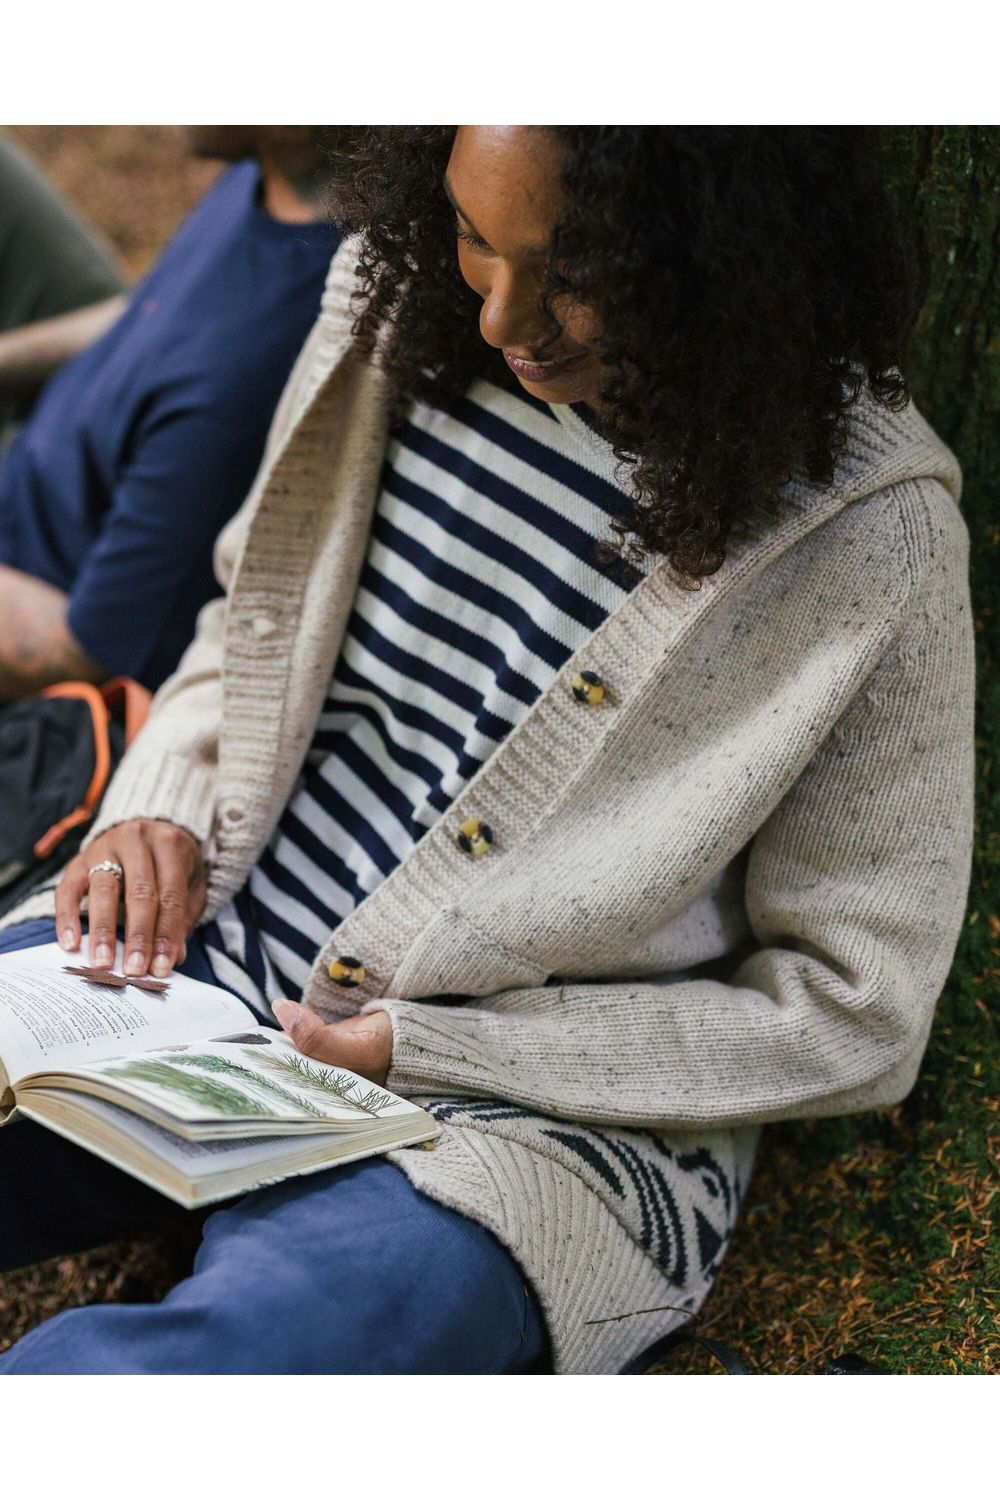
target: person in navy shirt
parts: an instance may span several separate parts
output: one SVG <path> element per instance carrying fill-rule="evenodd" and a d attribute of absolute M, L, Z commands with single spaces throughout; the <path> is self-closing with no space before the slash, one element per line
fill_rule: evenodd
<path fill-rule="evenodd" d="M 245 497 L 261 457 L 269 422 L 296 356 L 318 312 L 325 276 L 339 238 L 323 213 L 330 179 L 322 127 L 191 127 L 192 146 L 202 154 L 241 157 L 196 206 L 109 332 L 62 368 L 47 384 L 25 427 L 0 461 L 0 700 L 14 700 L 63 678 L 133 677 L 153 690 L 171 673 L 193 634 L 198 610 L 218 589 L 212 570 L 212 544 Z"/>

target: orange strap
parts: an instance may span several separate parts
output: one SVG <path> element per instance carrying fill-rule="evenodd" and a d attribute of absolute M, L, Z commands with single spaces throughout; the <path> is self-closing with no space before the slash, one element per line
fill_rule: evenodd
<path fill-rule="evenodd" d="M 54 850 L 68 831 L 90 818 L 106 785 L 110 770 L 110 747 L 108 731 L 109 712 L 101 691 L 91 684 L 78 681 L 69 681 L 53 685 L 43 690 L 39 696 L 43 698 L 78 698 L 86 702 L 90 708 L 93 724 L 95 752 L 95 767 L 81 804 L 75 809 L 49 828 L 35 843 L 34 852 L 37 858 L 44 859 Z"/>
<path fill-rule="evenodd" d="M 147 719 L 153 695 L 135 680 L 125 677 L 117 677 L 105 683 L 101 690 L 105 704 L 112 713 L 122 706 L 125 728 L 125 747 L 130 746 Z"/>

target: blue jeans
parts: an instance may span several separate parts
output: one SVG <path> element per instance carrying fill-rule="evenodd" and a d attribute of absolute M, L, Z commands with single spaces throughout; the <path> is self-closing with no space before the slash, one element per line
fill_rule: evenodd
<path fill-rule="evenodd" d="M 98 1305 L 63 1312 L 31 1331 L 0 1358 L 0 1373 L 525 1373 L 549 1369 L 545 1327 L 537 1301 L 512 1256 L 487 1229 L 419 1193 L 400 1170 L 383 1158 L 373 1158 L 255 1192 L 208 1216 L 192 1273 L 156 1305 Z M 28 1121 L 0 1131 L 0 1270 L 147 1230 L 185 1215 L 184 1210 L 88 1153 Z M 53 924 L 45 921 L 0 932 L 0 952 L 54 940 Z M 195 939 L 183 970 L 197 978 L 208 977 L 205 955 Z"/>

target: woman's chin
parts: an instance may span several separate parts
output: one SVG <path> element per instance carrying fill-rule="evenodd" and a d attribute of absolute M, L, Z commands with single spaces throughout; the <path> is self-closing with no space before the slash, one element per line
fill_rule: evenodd
<path fill-rule="evenodd" d="M 517 374 L 518 382 L 526 392 L 535 398 L 550 404 L 563 405 L 593 401 L 594 394 L 589 381 L 580 379 L 575 373 L 566 377 L 534 382 Z"/>

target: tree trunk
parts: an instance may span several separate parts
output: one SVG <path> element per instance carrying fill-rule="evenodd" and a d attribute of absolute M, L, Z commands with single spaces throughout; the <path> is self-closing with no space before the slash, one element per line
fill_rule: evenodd
<path fill-rule="evenodd" d="M 1000 129 L 993 127 L 904 127 L 890 131 L 895 184 L 913 215 L 919 243 L 917 250 L 926 285 L 906 370 L 917 404 L 960 458 L 966 481 L 962 507 L 971 527 L 981 535 L 998 516 L 997 501 L 1000 496 L 1000 168 Z"/>
<path fill-rule="evenodd" d="M 1000 130 L 996 127 L 893 127 L 888 133 L 894 186 L 913 218 L 924 289 L 905 371 L 918 407 L 958 456 L 965 477 L 961 505 L 970 533 L 973 606 L 977 635 L 979 775 L 977 793 L 977 843 L 969 910 L 973 931 L 967 924 L 955 970 L 972 965 L 996 999 L 1000 948 L 988 944 L 1000 941 L 1000 924 L 996 916 L 1000 862 L 1000 800 L 994 768 L 1000 734 L 1000 684 L 995 673 L 1000 644 Z M 974 932 L 976 912 L 983 929 Z"/>

